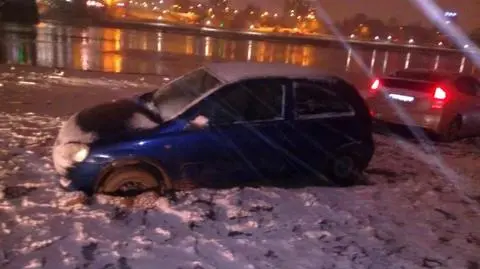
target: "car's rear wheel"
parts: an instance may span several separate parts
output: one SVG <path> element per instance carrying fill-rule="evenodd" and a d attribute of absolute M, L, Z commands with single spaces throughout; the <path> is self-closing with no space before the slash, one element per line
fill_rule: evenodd
<path fill-rule="evenodd" d="M 450 122 L 446 129 L 439 136 L 439 140 L 442 142 L 453 142 L 459 139 L 460 137 L 459 133 L 460 135 L 461 123 L 462 125 L 461 119 L 458 117 L 456 118 Z"/>
<path fill-rule="evenodd" d="M 151 190 L 162 192 L 163 190 L 163 186 L 162 182 L 154 172 L 144 168 L 136 166 L 129 167 L 124 167 L 116 169 L 109 174 L 103 181 L 98 190 L 98 192 L 111 195 L 126 196 L 133 196 Z"/>

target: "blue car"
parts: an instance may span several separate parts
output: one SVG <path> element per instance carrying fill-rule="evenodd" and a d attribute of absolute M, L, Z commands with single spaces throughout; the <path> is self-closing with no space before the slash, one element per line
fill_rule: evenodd
<path fill-rule="evenodd" d="M 186 184 L 204 186 L 243 183 L 250 180 L 283 178 L 300 174 L 344 185 L 355 183 L 361 173 L 368 165 L 374 152 L 371 118 L 367 107 L 355 88 L 340 78 L 323 74 L 314 69 L 281 64 L 212 63 L 194 70 L 172 81 L 158 89 L 133 98 L 99 105 L 78 112 L 65 122 L 60 130 L 53 149 L 53 158 L 56 169 L 61 176 L 60 183 L 65 189 L 126 195 L 149 190 L 170 191 Z"/>

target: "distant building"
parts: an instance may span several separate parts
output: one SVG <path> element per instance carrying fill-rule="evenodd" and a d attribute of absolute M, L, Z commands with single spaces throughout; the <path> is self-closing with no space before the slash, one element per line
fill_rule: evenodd
<path fill-rule="evenodd" d="M 178 6 L 180 11 L 188 11 L 190 7 L 192 4 L 193 3 L 189 0 L 175 0 L 174 3 L 174 4 Z"/>
<path fill-rule="evenodd" d="M 309 12 L 310 8 L 310 6 L 308 2 L 303 0 L 285 0 L 284 9 L 284 14 L 286 17 L 291 15 L 292 13 L 296 16 L 307 16 Z"/>
<path fill-rule="evenodd" d="M 227 0 L 209 0 L 209 7 L 210 7 L 214 9 L 218 9 L 218 10 L 227 8 L 229 3 L 228 2 Z"/>
<path fill-rule="evenodd" d="M 436 41 L 438 42 L 437 45 L 445 47 L 454 48 L 456 47 L 453 37 L 442 31 L 442 27 L 438 27 L 437 30 Z M 444 22 L 447 24 L 453 23 L 456 24 L 458 23 L 458 13 L 453 11 L 447 11 L 445 12 L 444 13 Z"/>

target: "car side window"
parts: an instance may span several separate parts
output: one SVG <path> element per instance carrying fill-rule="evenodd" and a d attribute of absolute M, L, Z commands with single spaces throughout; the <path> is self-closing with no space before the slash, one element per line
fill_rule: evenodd
<path fill-rule="evenodd" d="M 459 91 L 464 94 L 471 96 L 480 96 L 480 88 L 478 88 L 478 82 L 475 78 L 465 77 L 460 77 L 455 81 L 455 85 L 458 90 Z"/>
<path fill-rule="evenodd" d="M 351 116 L 355 115 L 352 106 L 338 96 L 331 90 L 325 86 L 314 83 L 301 82 L 295 85 L 295 114 L 298 119 L 321 118 L 326 117 Z"/>
<path fill-rule="evenodd" d="M 212 108 L 211 123 L 218 125 L 229 124 L 239 122 L 251 122 L 283 119 L 284 115 L 285 85 L 279 80 L 262 79 L 239 82 L 225 87 L 219 90 L 214 98 L 214 108 Z"/>
<path fill-rule="evenodd" d="M 474 78 L 472 78 L 475 91 L 474 89 L 474 91 L 476 96 L 479 97 L 480 97 L 480 81 L 478 79 Z"/>

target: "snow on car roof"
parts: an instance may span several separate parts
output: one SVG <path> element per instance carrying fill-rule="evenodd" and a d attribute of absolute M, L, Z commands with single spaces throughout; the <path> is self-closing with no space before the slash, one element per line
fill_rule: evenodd
<path fill-rule="evenodd" d="M 295 65 L 274 63 L 259 63 L 237 62 L 231 62 L 227 63 L 211 63 L 206 65 L 205 68 L 216 76 L 216 77 L 225 82 L 233 82 L 244 79 L 251 78 L 277 77 L 298 78 L 312 78 L 320 79 L 330 77 L 317 69 L 304 67 L 300 67 Z"/>

